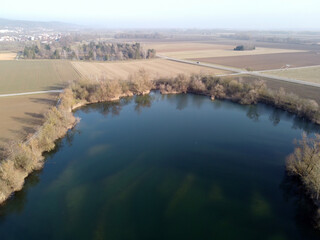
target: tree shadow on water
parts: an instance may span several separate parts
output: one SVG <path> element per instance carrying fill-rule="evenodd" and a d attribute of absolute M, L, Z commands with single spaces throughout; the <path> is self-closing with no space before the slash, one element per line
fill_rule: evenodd
<path fill-rule="evenodd" d="M 319 239 L 320 235 L 320 231 L 319 229 L 320 223 L 320 219 L 319 215 L 318 208 L 306 193 L 305 189 L 302 185 L 301 180 L 295 176 L 289 176 L 286 173 L 279 187 L 283 192 L 283 196 L 285 200 L 288 204 L 293 204 L 295 213 L 294 219 L 296 224 L 300 231 L 302 236 L 306 236 L 310 237 L 304 239 Z"/>
<path fill-rule="evenodd" d="M 30 188 L 38 184 L 40 180 L 39 176 L 40 176 L 42 170 L 38 170 L 40 171 L 36 171 L 31 174 L 26 178 L 24 186 L 21 191 L 16 192 L 12 194 L 12 195 L 4 204 L 0 206 L 0 223 L 5 221 L 5 220 L 8 215 L 21 213 L 24 211 L 25 205 L 27 202 L 27 196 L 29 188 Z"/>
<path fill-rule="evenodd" d="M 139 113 L 140 113 L 143 108 L 147 108 L 151 107 L 152 103 L 152 102 L 154 99 L 152 96 L 148 95 L 139 95 L 141 96 L 136 96 L 135 99 L 135 111 Z"/>
<path fill-rule="evenodd" d="M 119 101 L 105 102 L 100 103 L 92 104 L 85 106 L 81 107 L 81 111 L 85 112 L 83 113 L 88 113 L 96 111 L 106 117 L 110 115 L 111 113 L 111 116 L 118 116 L 120 113 L 123 107 L 131 102 L 132 98 L 133 97 L 124 97 L 126 98 L 121 98 Z"/>
<path fill-rule="evenodd" d="M 280 122 L 281 121 L 281 117 L 282 111 L 278 109 L 273 109 L 272 113 L 270 114 L 269 119 L 273 124 L 273 126 L 277 126 Z"/>
<path fill-rule="evenodd" d="M 183 95 L 181 94 L 179 95 L 177 95 L 177 104 L 176 109 L 181 110 L 185 109 L 188 105 L 188 95 L 187 97 L 184 93 Z"/>
<path fill-rule="evenodd" d="M 318 132 L 318 133 L 320 132 L 320 128 L 319 125 L 314 124 L 310 121 L 302 118 L 298 116 L 294 116 L 293 121 L 292 128 L 294 129 L 298 129 L 302 130 L 308 134 Z"/>
<path fill-rule="evenodd" d="M 250 105 L 248 109 L 247 114 L 246 114 L 248 118 L 255 122 L 258 122 L 259 120 L 260 115 L 258 110 L 259 110 L 257 106 L 255 105 Z"/>
<path fill-rule="evenodd" d="M 200 109 L 203 104 L 206 100 L 208 100 L 207 98 L 201 95 L 193 95 L 192 99 L 191 97 L 192 103 L 195 107 L 196 107 Z"/>
<path fill-rule="evenodd" d="M 42 172 L 42 169 L 33 172 L 25 179 L 25 183 L 21 191 L 13 193 L 11 197 L 2 205 L 0 205 L 0 223 L 5 221 L 6 217 L 12 214 L 18 214 L 24 211 L 27 200 L 28 191 L 33 187 L 37 185 L 40 181 L 40 177 Z M 74 138 L 76 134 L 80 134 L 80 130 L 73 128 L 67 132 L 66 136 L 62 139 L 57 140 L 55 143 L 55 147 L 52 151 L 44 153 L 43 155 L 46 159 L 52 156 L 61 150 L 61 148 L 67 144 L 71 146 Z"/>

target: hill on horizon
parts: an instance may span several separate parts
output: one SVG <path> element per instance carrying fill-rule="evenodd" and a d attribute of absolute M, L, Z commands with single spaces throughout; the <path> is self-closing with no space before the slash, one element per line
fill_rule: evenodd
<path fill-rule="evenodd" d="M 45 28 L 58 30 L 61 29 L 65 30 L 68 29 L 77 29 L 82 27 L 80 25 L 74 24 L 56 21 L 40 21 L 20 20 L 14 20 L 10 19 L 0 18 L 0 28 L 15 28 L 19 27 L 28 29 Z"/>

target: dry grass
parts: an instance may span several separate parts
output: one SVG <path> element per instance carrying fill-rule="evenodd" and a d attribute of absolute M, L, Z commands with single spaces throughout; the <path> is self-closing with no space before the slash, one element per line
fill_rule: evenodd
<path fill-rule="evenodd" d="M 57 94 L 42 94 L 38 95 L 33 95 L 12 97 L 0 98 L 0 145 L 7 143 L 11 140 L 15 140 L 22 139 L 29 134 L 33 132 L 36 127 L 42 124 L 43 118 L 43 114 L 48 110 L 50 106 L 56 104 L 56 100 Z"/>
<path fill-rule="evenodd" d="M 311 82 L 320 83 L 320 67 L 310 67 L 306 68 L 296 69 L 291 69 L 275 71 L 267 72 L 268 74 L 277 76 L 291 78 L 306 81 Z"/>
<path fill-rule="evenodd" d="M 249 51 L 234 51 L 232 47 L 231 46 L 227 49 L 218 49 L 210 50 L 212 49 L 204 50 L 193 51 L 177 52 L 167 52 L 161 53 L 166 56 L 180 59 L 199 58 L 220 57 L 230 57 L 243 56 L 262 55 L 280 53 L 288 53 L 299 52 L 299 50 L 276 49 L 266 48 L 256 48 L 255 50 Z"/>
<path fill-rule="evenodd" d="M 147 47 L 156 49 L 158 54 L 180 59 L 199 58 L 222 57 L 249 56 L 247 55 L 260 55 L 280 53 L 285 53 L 304 52 L 301 50 L 283 49 L 271 48 L 267 48 L 257 47 L 256 50 L 250 51 L 233 51 L 235 45 L 226 45 L 214 44 L 198 43 L 176 42 L 171 43 L 158 43 L 146 44 Z"/>
<path fill-rule="evenodd" d="M 156 49 L 158 53 L 171 52 L 194 51 L 205 50 L 212 49 L 210 50 L 217 49 L 215 50 L 221 49 L 225 49 L 232 48 L 232 45 L 208 44 L 210 43 L 200 43 L 186 42 L 180 41 L 178 42 L 171 42 L 147 43 L 145 44 L 146 48 L 152 49 Z"/>
<path fill-rule="evenodd" d="M 74 80 L 79 79 L 79 75 L 68 61 L 54 61 L 50 60 L 30 61 L 0 61 L 0 94 L 11 93 L 27 92 L 32 91 L 49 90 L 53 89 L 62 88 L 70 81 Z"/>
<path fill-rule="evenodd" d="M 101 78 L 102 76 L 108 79 L 126 79 L 132 74 L 136 72 L 140 69 L 144 69 L 150 74 L 152 79 L 163 77 L 172 77 L 182 73 L 185 74 L 199 73 L 210 74 L 224 74 L 229 73 L 221 70 L 180 63 L 166 60 L 158 59 L 152 60 L 131 61 L 119 62 L 110 62 L 106 63 L 88 62 L 72 62 L 73 66 L 84 76 L 91 79 Z"/>
<path fill-rule="evenodd" d="M 12 52 L 0 52 L 0 61 L 3 60 L 14 60 L 16 58 L 17 54 Z"/>

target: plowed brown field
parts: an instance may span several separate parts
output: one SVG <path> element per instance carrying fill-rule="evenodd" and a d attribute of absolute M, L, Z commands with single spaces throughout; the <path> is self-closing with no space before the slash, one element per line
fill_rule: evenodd
<path fill-rule="evenodd" d="M 245 56 L 223 57 L 201 58 L 193 58 L 189 60 L 191 60 L 210 63 L 222 65 L 239 68 L 249 68 L 253 70 L 264 70 L 279 69 L 288 65 L 292 67 L 313 66 L 320 65 L 320 55 L 316 52 L 299 52 L 297 53 L 287 53 L 269 54 L 257 55 Z"/>

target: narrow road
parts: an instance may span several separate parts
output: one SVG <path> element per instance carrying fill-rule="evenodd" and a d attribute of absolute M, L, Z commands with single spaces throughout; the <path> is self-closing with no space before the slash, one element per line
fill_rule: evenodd
<path fill-rule="evenodd" d="M 0 97 L 8 97 L 15 96 L 30 95 L 38 94 L 51 93 L 60 93 L 64 90 L 50 90 L 46 91 L 42 91 L 28 92 L 20 93 L 4 94 L 0 94 Z"/>
<path fill-rule="evenodd" d="M 188 64 L 200 66 L 217 69 L 233 72 L 235 73 L 218 75 L 216 76 L 225 76 L 240 75 L 244 74 L 261 77 L 278 80 L 281 81 L 291 82 L 292 83 L 306 85 L 320 88 L 320 84 L 318 83 L 308 82 L 300 80 L 277 76 L 265 74 L 264 72 L 273 71 L 279 70 L 279 69 L 263 71 L 247 71 L 240 69 L 224 66 L 220 66 L 220 65 L 197 62 L 185 60 L 177 59 L 165 56 L 160 55 L 156 55 L 160 58 L 172 61 Z M 288 68 L 290 69 L 294 69 L 307 68 L 309 67 L 302 67 L 298 68 Z M 315 66 L 309 66 L 312 67 L 317 67 Z"/>
<path fill-rule="evenodd" d="M 210 64 L 204 63 L 185 60 L 172 58 L 167 56 L 157 55 L 157 57 L 171 61 L 200 66 L 216 69 L 218 69 L 226 71 L 233 72 L 233 73 L 217 75 L 215 75 L 219 77 L 230 76 L 241 75 L 245 74 L 254 76 L 267 78 L 299 84 L 311 86 L 320 88 L 320 84 L 318 83 L 308 82 L 300 80 L 283 77 L 265 74 L 268 72 L 282 70 L 286 71 L 284 70 L 286 69 L 278 69 L 258 71 L 246 71 L 241 69 L 218 65 L 214 64 Z M 60 93 L 64 90 L 63 89 L 59 90 L 38 91 L 32 92 L 17 93 L 7 94 L 0 94 L 0 98 L 3 97 L 20 96 L 25 95 L 29 95 L 49 93 Z M 320 65 L 318 66 L 309 66 L 303 67 L 289 68 L 286 70 L 295 69 L 304 69 L 314 67 L 320 67 Z"/>
<path fill-rule="evenodd" d="M 177 59 L 160 55 L 157 55 L 157 57 L 168 60 L 182 63 L 194 65 L 207 67 L 217 69 L 239 73 L 245 74 L 248 71 L 244 71 L 240 69 L 224 66 L 214 64 L 198 63 L 193 61 Z"/>

